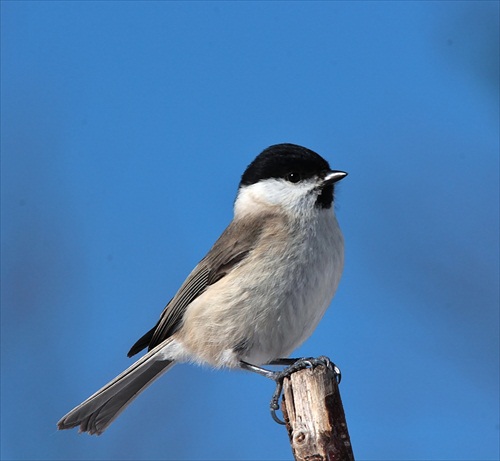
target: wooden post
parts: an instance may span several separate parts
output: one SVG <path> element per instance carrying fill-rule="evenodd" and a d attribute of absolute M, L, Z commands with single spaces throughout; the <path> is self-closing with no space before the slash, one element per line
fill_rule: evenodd
<path fill-rule="evenodd" d="M 298 461 L 354 461 L 354 457 L 337 382 L 334 372 L 323 365 L 312 368 L 307 368 L 294 373 L 284 381 L 282 408 L 294 457 Z"/>

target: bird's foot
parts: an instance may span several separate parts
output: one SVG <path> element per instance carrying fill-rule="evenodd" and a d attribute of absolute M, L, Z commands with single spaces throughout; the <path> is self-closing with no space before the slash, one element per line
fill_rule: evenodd
<path fill-rule="evenodd" d="M 282 371 L 271 372 L 268 376 L 276 382 L 276 387 L 271 399 L 270 406 L 271 415 L 274 421 L 283 425 L 286 423 L 277 416 L 276 412 L 279 408 L 279 400 L 282 392 L 284 380 L 285 378 L 289 378 L 295 372 L 308 368 L 314 368 L 318 366 L 324 366 L 334 372 L 338 383 L 341 381 L 341 371 L 327 356 L 321 356 L 317 358 L 301 358 L 296 360 L 290 365 Z M 279 364 L 279 361 L 274 362 Z"/>

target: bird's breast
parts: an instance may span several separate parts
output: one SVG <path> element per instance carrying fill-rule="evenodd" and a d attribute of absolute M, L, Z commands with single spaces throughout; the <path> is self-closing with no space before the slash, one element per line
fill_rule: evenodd
<path fill-rule="evenodd" d="M 304 222 L 302 229 L 295 223 L 287 223 L 287 228 L 279 229 L 272 235 L 267 235 L 243 262 L 194 301 L 186 313 L 185 324 L 192 337 L 183 340 L 196 356 L 203 355 L 205 360 L 215 366 L 235 366 L 240 359 L 258 365 L 280 357 L 286 357 L 311 335 L 330 303 L 338 285 L 343 266 L 343 238 L 333 213 L 324 211 L 315 222 Z"/>
<path fill-rule="evenodd" d="M 271 256 L 281 263 L 276 265 L 270 264 L 269 272 L 274 274 L 269 277 L 262 277 L 262 291 L 260 295 L 260 301 L 256 306 L 253 335 L 253 348 L 249 348 L 247 358 L 250 363 L 265 363 L 275 358 L 288 356 L 310 336 L 323 316 L 331 301 L 337 288 L 343 268 L 343 237 L 334 216 L 329 212 L 323 219 L 318 221 L 315 227 L 310 228 L 306 238 L 291 239 L 286 251 L 276 251 Z"/>

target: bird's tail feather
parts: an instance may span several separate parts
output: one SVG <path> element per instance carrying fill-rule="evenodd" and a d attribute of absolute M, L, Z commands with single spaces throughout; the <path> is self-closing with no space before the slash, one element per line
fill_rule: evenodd
<path fill-rule="evenodd" d="M 165 345 L 164 343 L 153 349 L 138 360 L 122 373 L 64 416 L 58 423 L 58 429 L 69 429 L 80 425 L 80 432 L 100 435 L 128 405 L 133 399 L 157 378 L 174 365 L 174 361 L 163 359 L 159 354 Z"/>

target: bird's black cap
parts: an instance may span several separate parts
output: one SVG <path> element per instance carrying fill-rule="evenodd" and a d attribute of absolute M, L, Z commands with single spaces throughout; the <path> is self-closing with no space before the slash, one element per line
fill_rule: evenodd
<path fill-rule="evenodd" d="M 253 184 L 265 179 L 276 178 L 286 179 L 289 175 L 295 173 L 299 179 L 306 179 L 316 175 L 330 171 L 329 163 L 315 152 L 299 145 L 285 143 L 271 146 L 260 153 L 246 169 L 241 178 L 240 186 L 245 186 Z"/>

